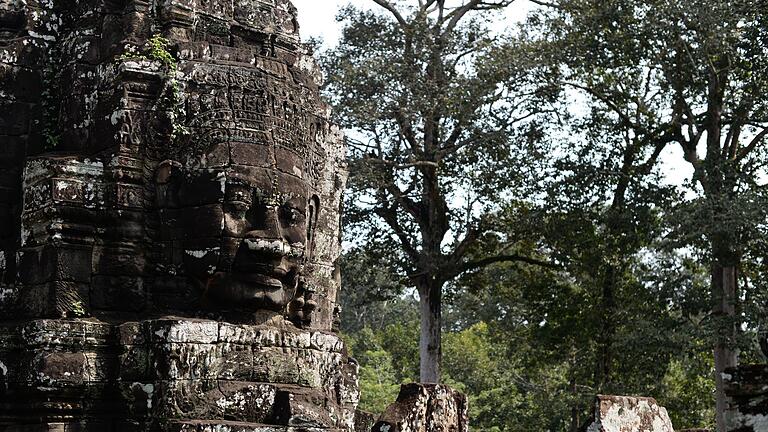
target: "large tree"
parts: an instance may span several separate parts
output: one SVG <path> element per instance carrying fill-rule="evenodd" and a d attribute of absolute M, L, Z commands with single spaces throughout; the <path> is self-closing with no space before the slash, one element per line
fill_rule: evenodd
<path fill-rule="evenodd" d="M 585 97 L 588 105 L 598 106 L 612 116 L 617 128 L 631 140 L 644 140 L 655 144 L 654 153 L 670 148 L 676 150 L 681 162 L 690 166 L 693 175 L 688 184 L 691 200 L 685 207 L 688 212 L 676 212 L 678 233 L 684 233 L 688 244 L 706 250 L 711 270 L 711 317 L 717 329 L 713 344 L 717 389 L 717 423 L 719 432 L 725 429 L 725 401 L 722 378 L 723 369 L 737 364 L 736 340 L 739 327 L 739 294 L 737 289 L 743 254 L 754 224 L 763 222 L 765 213 L 754 198 L 759 194 L 760 175 L 765 169 L 765 139 L 768 134 L 768 101 L 764 96 L 768 90 L 768 20 L 765 1 L 703 0 L 693 6 L 678 0 L 553 0 L 530 23 L 545 41 L 554 44 L 560 83 Z M 634 80 L 625 80 L 626 72 L 642 71 L 647 91 L 638 94 Z"/>
<path fill-rule="evenodd" d="M 488 28 L 493 13 L 510 5 L 512 0 L 468 0 L 448 2 L 441 0 L 372 0 L 378 7 L 372 10 L 347 7 L 338 16 L 345 24 L 339 47 L 325 54 L 324 65 L 328 75 L 328 90 L 342 125 L 354 131 L 350 138 L 352 171 L 347 219 L 355 239 L 381 252 L 381 264 L 394 266 L 419 293 L 421 318 L 420 354 L 422 382 L 438 382 L 441 353 L 441 306 L 444 286 L 462 273 L 501 261 L 518 261 L 548 265 L 531 256 L 514 253 L 515 239 L 499 237 L 494 218 L 499 202 L 508 199 L 535 166 L 523 139 L 514 140 L 515 130 L 537 131 L 536 117 L 555 96 L 530 84 L 537 79 L 522 59 L 512 68 L 494 59 L 499 42 Z M 483 254 L 467 253 L 482 246 Z"/>

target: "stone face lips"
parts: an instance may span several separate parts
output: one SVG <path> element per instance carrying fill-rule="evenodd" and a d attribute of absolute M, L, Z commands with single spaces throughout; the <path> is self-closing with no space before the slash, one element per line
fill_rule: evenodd
<path fill-rule="evenodd" d="M 674 432 L 673 428 L 666 409 L 662 407 L 652 398 L 616 396 L 609 396 L 599 395 L 596 400 L 594 419 L 592 423 L 586 428 L 586 432 Z"/>
<path fill-rule="evenodd" d="M 406 384 L 402 386 L 396 402 L 389 406 L 374 425 L 370 432 L 468 432 L 468 406 L 466 396 L 444 385 L 424 384 Z"/>

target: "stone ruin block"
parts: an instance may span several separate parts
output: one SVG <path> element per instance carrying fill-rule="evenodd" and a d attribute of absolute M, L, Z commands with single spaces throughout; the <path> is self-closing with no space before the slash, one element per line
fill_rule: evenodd
<path fill-rule="evenodd" d="M 768 365 L 746 365 L 727 369 L 723 373 L 723 379 L 725 386 L 725 392 L 728 399 L 728 410 L 726 414 L 726 426 L 728 432 L 768 432 Z"/>
<path fill-rule="evenodd" d="M 28 422 L 40 415 L 83 421 L 89 426 L 82 431 L 111 431 L 93 426 L 111 418 L 137 423 L 138 430 L 157 431 L 172 423 L 191 431 L 192 419 L 226 419 L 244 431 L 255 425 L 273 425 L 263 430 L 288 431 L 294 428 L 352 431 L 357 400 L 357 366 L 342 355 L 343 345 L 338 337 L 329 333 L 299 331 L 290 327 L 231 325 L 205 320 L 166 319 L 122 324 L 119 328 L 98 322 L 47 320 L 32 322 L 22 327 L 0 327 L 0 413 L 0 431 L 4 421 Z M 314 381 L 306 380 L 299 358 L 314 357 Z M 259 374 L 255 358 L 263 359 L 263 375 Z M 259 357 L 260 350 L 277 350 L 271 355 Z"/>
<path fill-rule="evenodd" d="M 396 402 L 388 407 L 375 423 L 370 432 L 430 432 L 434 431 L 457 432 L 468 432 L 468 405 L 466 396 L 444 385 L 414 383 L 402 385 Z"/>
<path fill-rule="evenodd" d="M 658 404 L 655 399 L 643 397 L 609 396 L 599 395 L 596 399 L 593 418 L 586 428 L 584 432 L 675 432 L 666 409 Z"/>

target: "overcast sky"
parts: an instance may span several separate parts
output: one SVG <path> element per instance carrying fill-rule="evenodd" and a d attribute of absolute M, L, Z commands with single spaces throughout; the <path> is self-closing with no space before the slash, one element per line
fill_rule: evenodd
<path fill-rule="evenodd" d="M 341 28 L 334 18 L 341 7 L 351 3 L 357 6 L 380 8 L 374 4 L 372 0 L 293 0 L 293 4 L 298 8 L 302 39 L 307 39 L 311 37 L 322 38 L 326 47 L 335 45 L 340 35 Z M 519 0 L 507 9 L 504 16 L 499 21 L 498 25 L 500 29 L 513 22 L 521 20 L 530 9 L 532 5 L 526 0 Z"/>

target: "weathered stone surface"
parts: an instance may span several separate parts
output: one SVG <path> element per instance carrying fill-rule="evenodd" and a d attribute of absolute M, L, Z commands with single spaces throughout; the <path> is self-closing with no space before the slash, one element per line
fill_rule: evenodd
<path fill-rule="evenodd" d="M 396 402 L 388 407 L 386 411 L 380 417 L 371 430 L 373 432 L 429 432 L 433 431 L 468 432 L 468 406 L 466 396 L 444 385 L 426 384 L 406 384 L 402 386 Z"/>
<path fill-rule="evenodd" d="M 617 396 L 607 396 L 601 395 L 596 398 L 594 418 L 584 431 L 589 432 L 675 432 L 665 408 L 660 406 L 653 398 Z"/>
<path fill-rule="evenodd" d="M 357 367 L 346 354 L 342 341 L 332 333 L 339 286 L 338 272 L 340 207 L 346 176 L 344 140 L 319 95 L 320 74 L 300 40 L 295 9 L 289 0 L 130 0 L 32 1 L 0 1 L 0 431 L 156 432 L 177 431 L 352 431 L 358 398 Z"/>
<path fill-rule="evenodd" d="M 355 413 L 355 422 L 354 420 L 355 428 L 355 432 L 370 432 L 376 421 L 375 415 L 358 409 Z"/>
<path fill-rule="evenodd" d="M 209 320 L 160 319 L 148 321 L 123 323 L 116 327 L 99 322 L 46 320 L 31 322 L 20 327 L 7 326 L 0 329 L 0 412 L 11 419 L 21 419 L 21 413 L 9 411 L 23 407 L 30 418 L 40 414 L 44 408 L 74 419 L 83 417 L 95 421 L 102 417 L 120 415 L 152 428 L 167 420 L 224 419 L 254 424 L 311 428 L 327 428 L 352 431 L 354 427 L 354 414 L 359 396 L 357 392 L 357 366 L 342 353 L 343 347 L 338 337 L 332 334 L 299 330 L 289 324 L 283 326 L 231 325 Z"/>
<path fill-rule="evenodd" d="M 768 365 L 745 365 L 734 368 L 727 369 L 723 374 L 726 395 L 728 399 L 728 411 L 726 417 L 726 424 L 728 432 L 768 432 Z"/>

